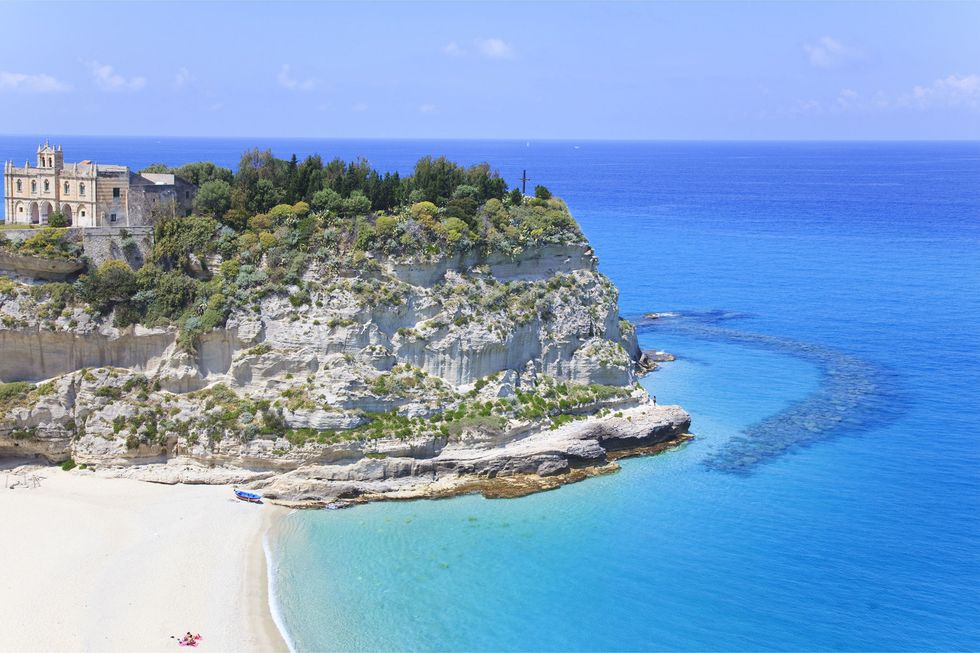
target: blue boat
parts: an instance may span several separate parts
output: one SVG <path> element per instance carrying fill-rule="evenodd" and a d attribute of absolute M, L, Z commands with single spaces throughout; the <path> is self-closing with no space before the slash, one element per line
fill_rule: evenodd
<path fill-rule="evenodd" d="M 262 503 L 262 496 L 258 494 L 237 489 L 234 489 L 234 493 L 238 499 L 248 502 L 257 503 Z"/>

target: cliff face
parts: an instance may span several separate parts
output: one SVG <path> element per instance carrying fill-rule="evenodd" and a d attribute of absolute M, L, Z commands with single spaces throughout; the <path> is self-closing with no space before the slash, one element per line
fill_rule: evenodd
<path fill-rule="evenodd" d="M 280 499 L 325 500 L 374 492 L 402 491 L 421 480 L 514 474 L 561 475 L 573 468 L 605 463 L 608 450 L 672 440 L 685 432 L 690 420 L 680 408 L 655 406 L 635 382 L 639 353 L 633 329 L 618 317 L 616 288 L 596 270 L 596 260 L 587 244 L 544 245 L 516 256 L 467 254 L 379 260 L 368 256 L 345 270 L 313 264 L 289 294 L 271 294 L 232 314 L 224 327 L 200 336 L 191 351 L 179 344 L 174 328 L 112 327 L 111 316 L 99 317 L 80 307 L 60 307 L 22 285 L 0 287 L 0 389 L 0 456 L 36 454 L 55 462 L 71 458 L 82 464 L 154 480 L 197 482 L 252 481 Z M 609 436 L 612 431 L 631 432 L 625 439 Z"/>

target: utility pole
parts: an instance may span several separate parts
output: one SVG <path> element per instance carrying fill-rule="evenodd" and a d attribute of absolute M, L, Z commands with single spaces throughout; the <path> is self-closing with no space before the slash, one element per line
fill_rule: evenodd
<path fill-rule="evenodd" d="M 530 181 L 530 177 L 529 179 L 526 174 L 526 168 L 522 173 L 522 178 L 521 176 L 520 180 L 522 183 L 522 194 L 526 195 L 526 185 L 527 181 Z"/>

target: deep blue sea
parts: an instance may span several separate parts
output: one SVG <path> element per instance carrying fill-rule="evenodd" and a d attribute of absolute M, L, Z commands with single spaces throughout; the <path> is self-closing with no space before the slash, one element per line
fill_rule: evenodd
<path fill-rule="evenodd" d="M 513 183 L 522 172 L 565 198 L 599 255 L 601 268 L 619 286 L 622 314 L 637 319 L 650 310 L 678 312 L 641 328 L 641 345 L 672 351 L 679 358 L 643 380 L 661 403 L 681 403 L 693 416 L 694 441 L 668 455 L 624 461 L 622 472 L 523 499 L 491 501 L 474 496 L 438 501 L 374 504 L 348 510 L 292 513 L 271 540 L 274 593 L 281 621 L 297 651 L 546 651 L 929 651 L 980 649 L 980 143 L 677 143 L 93 139 L 64 137 L 66 158 L 139 165 L 205 159 L 232 166 L 245 146 L 270 146 L 278 156 L 319 152 L 327 158 L 365 156 L 377 167 L 408 172 L 416 157 L 432 152 L 468 163 L 489 160 Z M 2 137 L 0 157 L 22 162 L 35 150 L 34 138 Z"/>

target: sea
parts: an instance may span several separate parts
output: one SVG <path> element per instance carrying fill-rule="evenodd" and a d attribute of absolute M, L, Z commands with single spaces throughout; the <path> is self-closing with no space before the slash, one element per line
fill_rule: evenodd
<path fill-rule="evenodd" d="M 638 323 L 641 346 L 677 355 L 641 382 L 662 404 L 679 403 L 692 414 L 693 441 L 667 454 L 623 461 L 620 472 L 521 499 L 491 500 L 472 495 L 446 500 L 372 504 L 345 510 L 292 512 L 269 537 L 271 595 L 277 620 L 294 651 L 975 651 L 980 645 L 980 142 L 710 142 L 472 141 L 94 138 L 59 136 L 68 160 L 89 159 L 132 166 L 206 160 L 233 167 L 247 146 L 270 147 L 277 156 L 365 157 L 377 168 L 408 173 L 418 156 L 443 154 L 462 163 L 491 162 L 513 187 L 523 174 L 564 198 L 594 247 L 601 268 L 620 288 L 620 312 Z M 0 158 L 20 162 L 33 156 L 39 138 L 0 137 Z"/>

